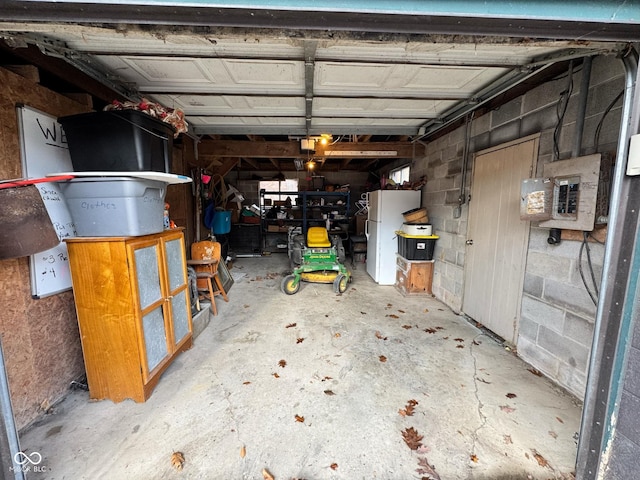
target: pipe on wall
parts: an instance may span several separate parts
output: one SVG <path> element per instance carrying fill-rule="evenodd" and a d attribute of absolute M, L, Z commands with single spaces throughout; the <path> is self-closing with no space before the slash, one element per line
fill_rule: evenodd
<path fill-rule="evenodd" d="M 576 120 L 574 143 L 572 153 L 573 158 L 580 156 L 583 136 L 589 89 L 592 63 L 592 57 L 589 56 L 584 59 L 582 67 L 582 74 L 580 91 L 578 101 L 578 109 Z"/>
<path fill-rule="evenodd" d="M 638 240 L 640 220 L 637 206 L 640 202 L 640 177 L 630 177 L 625 175 L 630 136 L 638 131 L 640 123 L 640 106 L 636 105 L 640 93 L 638 77 L 638 50 L 631 48 L 626 56 L 622 58 L 625 68 L 625 94 L 618 143 L 619 150 L 612 183 L 609 235 L 606 243 L 602 279 L 595 322 L 576 463 L 576 478 L 583 480 L 594 480 L 602 477 L 606 450 L 610 447 L 615 431 L 615 423 L 622 387 L 623 374 L 622 367 L 630 341 L 631 317 L 634 295 L 627 292 L 631 285 L 630 279 L 634 274 L 637 278 L 639 268 L 634 267 L 630 261 L 634 254 L 634 245 Z"/>

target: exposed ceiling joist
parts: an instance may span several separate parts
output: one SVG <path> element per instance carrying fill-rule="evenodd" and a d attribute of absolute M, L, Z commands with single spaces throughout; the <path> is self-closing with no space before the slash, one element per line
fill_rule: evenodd
<path fill-rule="evenodd" d="M 315 152 L 310 153 L 301 151 L 299 142 L 260 142 L 225 140 L 211 140 L 203 139 L 199 145 L 198 150 L 201 155 L 214 155 L 218 157 L 239 157 L 266 158 L 270 159 L 277 158 L 307 158 L 311 156 L 315 158 L 348 158 L 352 157 L 387 158 L 413 158 L 415 145 L 410 142 L 378 142 L 360 143 L 342 142 L 324 146 L 318 143 Z"/>

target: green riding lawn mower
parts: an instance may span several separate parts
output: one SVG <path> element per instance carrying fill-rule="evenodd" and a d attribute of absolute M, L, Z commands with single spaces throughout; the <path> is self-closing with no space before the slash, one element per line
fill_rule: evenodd
<path fill-rule="evenodd" d="M 306 246 L 301 247 L 301 256 L 299 265 L 295 267 L 292 274 L 285 276 L 281 284 L 282 291 L 288 295 L 292 295 L 298 292 L 302 281 L 316 283 L 332 283 L 335 293 L 344 293 L 352 279 L 351 274 L 340 260 L 340 256 L 344 257 L 344 250 L 340 253 L 340 248 L 329 240 L 328 233 L 325 227 L 309 227 L 307 234 Z"/>

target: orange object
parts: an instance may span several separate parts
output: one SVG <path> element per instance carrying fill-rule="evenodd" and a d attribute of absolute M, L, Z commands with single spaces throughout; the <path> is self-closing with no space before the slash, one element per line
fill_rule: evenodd
<path fill-rule="evenodd" d="M 221 260 L 221 246 L 220 242 L 206 241 L 192 243 L 191 250 L 191 255 L 192 259 L 186 262 L 193 267 L 196 272 L 198 292 L 205 292 L 205 299 L 207 292 L 210 299 L 212 312 L 217 316 L 217 310 L 215 302 L 215 296 L 221 295 L 226 302 L 228 302 L 228 298 L 222 284 L 222 282 L 218 274 L 218 267 Z"/>

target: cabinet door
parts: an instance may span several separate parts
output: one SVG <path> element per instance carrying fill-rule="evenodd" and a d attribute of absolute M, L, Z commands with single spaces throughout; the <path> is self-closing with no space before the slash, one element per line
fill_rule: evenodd
<path fill-rule="evenodd" d="M 171 305 L 172 324 L 174 339 L 174 345 L 178 345 L 187 337 L 191 330 L 190 323 L 190 306 L 187 296 L 188 294 L 186 272 L 184 246 L 182 236 L 165 241 L 165 250 L 167 266 L 169 297 Z"/>
<path fill-rule="evenodd" d="M 136 279 L 136 285 L 138 293 L 138 299 L 140 306 L 143 360 L 143 372 L 146 381 L 150 377 L 150 373 L 164 361 L 169 355 L 167 340 L 167 331 L 163 308 L 164 298 L 162 291 L 160 277 L 161 273 L 160 266 L 159 244 L 154 242 L 145 246 L 134 247 L 134 256 Z"/>

